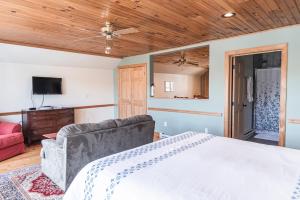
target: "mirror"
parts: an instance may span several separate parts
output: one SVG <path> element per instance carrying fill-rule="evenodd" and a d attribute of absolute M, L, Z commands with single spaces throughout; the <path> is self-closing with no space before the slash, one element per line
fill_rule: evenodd
<path fill-rule="evenodd" d="M 209 95 L 209 45 L 204 47 L 182 50 L 174 52 L 156 55 L 151 56 L 151 97 L 160 98 L 190 99 L 208 99 Z"/>

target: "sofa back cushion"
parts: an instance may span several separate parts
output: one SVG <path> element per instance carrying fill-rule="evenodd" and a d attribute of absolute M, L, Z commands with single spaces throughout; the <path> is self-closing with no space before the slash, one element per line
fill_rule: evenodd
<path fill-rule="evenodd" d="M 66 177 L 67 181 L 67 186 L 70 184 L 78 172 L 87 164 L 97 159 L 130 149 L 152 142 L 153 138 L 155 122 L 153 121 L 151 116 L 137 116 L 132 118 L 116 120 L 118 127 L 110 129 L 103 130 L 99 130 L 85 134 L 74 135 L 66 138 L 67 144 L 66 154 L 67 156 L 67 164 L 66 168 L 68 169 Z"/>
<path fill-rule="evenodd" d="M 78 124 L 74 124 L 68 125 L 60 129 L 60 130 L 57 135 L 56 140 L 56 142 L 60 145 L 62 145 L 64 143 L 64 139 L 67 137 L 74 136 L 72 135 L 85 134 L 91 132 L 104 130 L 109 129 L 116 128 L 117 126 L 114 120 L 108 120 L 98 123 L 94 123 Z"/>
<path fill-rule="evenodd" d="M 4 122 L 0 122 L 0 135 L 4 135 L 14 133 L 21 132 L 21 125 L 16 123 Z"/>
<path fill-rule="evenodd" d="M 137 124 L 141 122 L 153 121 L 153 118 L 149 115 L 138 115 L 136 116 L 135 116 L 123 119 L 116 119 L 115 121 L 118 127 L 131 126 L 129 125 Z"/>

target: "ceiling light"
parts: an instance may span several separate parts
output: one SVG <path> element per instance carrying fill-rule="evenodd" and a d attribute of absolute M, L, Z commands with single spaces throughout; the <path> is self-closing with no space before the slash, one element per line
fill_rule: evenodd
<path fill-rule="evenodd" d="M 230 18 L 235 16 L 237 14 L 233 12 L 228 12 L 222 15 L 223 18 Z"/>
<path fill-rule="evenodd" d="M 106 46 L 105 49 L 105 54 L 110 54 L 112 49 L 112 47 L 110 46 Z"/>
<path fill-rule="evenodd" d="M 110 40 L 106 40 L 105 49 L 105 54 L 110 54 L 112 49 L 112 41 Z"/>

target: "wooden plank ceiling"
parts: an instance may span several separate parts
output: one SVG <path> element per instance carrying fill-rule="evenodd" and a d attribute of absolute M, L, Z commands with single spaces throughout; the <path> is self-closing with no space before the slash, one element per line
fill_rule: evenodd
<path fill-rule="evenodd" d="M 105 39 L 100 37 L 82 39 L 98 35 L 106 20 L 112 22 L 116 29 L 135 27 L 139 32 L 125 35 L 114 40 L 111 56 L 122 57 L 134 55 L 201 42 L 216 39 L 231 37 L 300 23 L 300 0 L 295 0 L 0 0 L 0 41 L 4 42 L 84 53 L 104 55 Z M 233 18 L 225 19 L 220 16 L 230 10 L 238 14 Z"/>
<path fill-rule="evenodd" d="M 153 59 L 154 67 L 154 73 L 180 74 L 186 74 L 191 75 L 200 74 L 209 70 L 209 48 L 207 45 L 206 47 L 196 48 L 187 49 L 179 51 L 165 53 L 163 54 L 154 55 L 152 59 Z M 186 59 L 186 63 L 181 64 L 177 62 L 184 54 L 184 59 Z M 187 62 L 191 62 L 195 64 L 192 64 L 192 65 Z"/>

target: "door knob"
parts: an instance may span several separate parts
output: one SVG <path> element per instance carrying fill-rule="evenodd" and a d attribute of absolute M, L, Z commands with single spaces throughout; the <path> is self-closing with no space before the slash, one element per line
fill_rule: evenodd
<path fill-rule="evenodd" d="M 247 104 L 243 104 L 243 107 L 247 107 Z"/>

